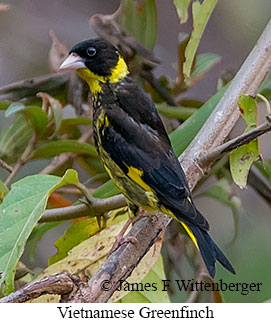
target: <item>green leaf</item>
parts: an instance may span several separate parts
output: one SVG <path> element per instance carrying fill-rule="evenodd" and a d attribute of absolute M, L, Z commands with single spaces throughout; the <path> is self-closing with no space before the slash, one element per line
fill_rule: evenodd
<path fill-rule="evenodd" d="M 54 133 L 53 133 L 51 137 L 53 137 L 57 134 L 61 124 L 62 116 L 62 105 L 59 100 L 56 99 L 48 94 L 44 92 L 38 92 L 37 97 L 41 98 L 43 110 L 47 113 L 50 122 L 53 121 L 55 125 Z"/>
<path fill-rule="evenodd" d="M 61 140 L 49 142 L 37 148 L 33 153 L 33 159 L 44 158 L 49 158 L 54 157 L 63 153 L 67 153 L 69 152 L 89 155 L 93 157 L 97 157 L 97 153 L 95 148 L 92 144 L 79 142 L 76 140 L 71 140 L 73 139 L 69 140 Z"/>
<path fill-rule="evenodd" d="M 121 14 L 119 18 L 120 18 L 120 23 L 124 29 L 131 33 L 131 34 L 135 35 L 134 30 L 136 23 L 135 18 L 136 20 L 136 7 L 137 5 L 135 1 L 131 0 L 122 0 L 121 3 Z"/>
<path fill-rule="evenodd" d="M 245 188 L 247 182 L 247 178 L 249 170 L 253 163 L 258 160 L 260 155 L 259 148 L 258 138 L 253 140 L 253 141 L 234 150 L 230 154 L 230 168 L 233 180 L 241 188 Z M 255 99 L 247 95 L 242 95 L 239 97 L 238 104 L 240 109 L 241 115 L 245 121 L 247 125 L 245 132 L 247 132 L 257 127 L 257 104 Z"/>
<path fill-rule="evenodd" d="M 23 252 L 25 244 L 33 228 L 42 215 L 47 203 L 49 196 L 53 191 L 62 186 L 78 182 L 77 172 L 73 170 L 67 170 L 62 178 L 56 176 L 40 174 L 26 177 L 12 185 L 11 190 L 4 199 L 0 207 L 0 271 L 1 273 L 0 282 L 2 293 L 10 293 L 13 289 L 13 281 L 16 265 Z"/>
<path fill-rule="evenodd" d="M 186 79 L 190 77 L 192 66 L 202 35 L 209 19 L 211 14 L 215 7 L 218 0 L 206 0 L 201 3 L 198 1 L 193 2 L 192 6 L 193 26 L 193 30 L 190 38 L 186 47 L 185 54 L 186 59 L 184 63 L 183 71 Z"/>
<path fill-rule="evenodd" d="M 29 122 L 31 127 L 32 127 L 35 132 L 40 133 L 44 132 L 47 126 L 48 120 L 46 113 L 40 108 L 38 107 L 27 107 L 26 109 L 22 111 L 26 118 Z"/>
<path fill-rule="evenodd" d="M 97 233 L 99 229 L 96 218 L 92 218 L 81 221 L 73 223 L 66 231 L 63 236 L 58 239 L 55 243 L 56 248 L 58 249 L 57 253 L 49 258 L 48 263 L 49 266 L 64 258 L 68 255 L 68 251 L 70 250 L 81 242 L 87 239 Z"/>
<path fill-rule="evenodd" d="M 258 90 L 258 94 L 259 93 L 263 95 L 269 100 L 271 99 L 271 72 L 269 72 L 266 76 L 264 80 L 260 86 Z"/>
<path fill-rule="evenodd" d="M 33 135 L 33 130 L 25 121 L 22 115 L 16 115 L 13 123 L 2 130 L 0 136 L 0 154 L 2 158 L 11 163 L 16 161 L 18 157 L 22 154 L 26 147 L 30 139 Z"/>
<path fill-rule="evenodd" d="M 183 70 L 185 59 L 185 49 L 187 45 L 188 41 L 190 37 L 190 34 L 182 32 L 181 31 L 178 35 L 178 48 L 177 46 L 178 52 L 178 75 L 176 84 L 177 88 L 177 91 L 181 89 L 184 81 L 184 77 Z"/>
<path fill-rule="evenodd" d="M 5 110 L 10 106 L 11 102 L 0 101 L 0 110 Z"/>
<path fill-rule="evenodd" d="M 187 22 L 188 18 L 188 11 L 189 5 L 191 1 L 192 0 L 174 0 L 175 8 L 176 6 L 177 11 L 181 24 L 183 24 Z"/>
<path fill-rule="evenodd" d="M 91 119 L 82 117 L 77 117 L 79 118 L 69 118 L 63 119 L 61 123 L 61 127 L 70 127 L 81 125 L 90 125 L 92 124 L 92 120 Z"/>
<path fill-rule="evenodd" d="M 120 19 L 121 25 L 133 35 L 134 35 L 138 42 L 139 42 L 149 49 L 153 49 L 155 45 L 156 41 L 157 31 L 157 20 L 156 5 L 155 0 L 142 0 L 140 4 L 132 0 L 123 0 L 121 4 L 121 13 Z"/>
<path fill-rule="evenodd" d="M 200 54 L 196 56 L 195 65 L 192 72 L 190 76 L 186 81 L 186 85 L 189 86 L 193 85 L 197 80 L 201 78 L 216 64 L 221 61 L 221 56 L 218 55 L 213 53 L 203 53 L 205 54 Z"/>
<path fill-rule="evenodd" d="M 14 104 L 13 102 L 5 112 L 5 117 L 8 117 L 18 112 L 20 112 L 25 116 L 33 130 L 39 133 L 43 132 L 46 128 L 48 121 L 47 115 L 46 114 L 40 107 L 32 106 L 26 106 L 23 104 L 19 102 L 15 102 Z"/>
<path fill-rule="evenodd" d="M 79 244 L 83 241 L 93 236 L 100 231 L 96 217 L 92 218 L 73 223 L 66 231 L 63 236 L 58 239 L 55 243 L 55 247 L 58 249 L 57 253 L 49 258 L 48 263 L 49 266 L 66 257 L 71 249 Z M 107 222 L 107 228 L 111 225 L 128 219 L 128 215 L 126 211 L 126 214 L 117 217 L 112 219 L 112 216 Z"/>
<path fill-rule="evenodd" d="M 140 2 L 142 3 L 137 6 L 137 24 L 136 37 L 138 41 L 142 43 L 145 47 L 149 49 L 153 49 L 155 45 L 156 41 L 157 31 L 157 20 L 156 5 L 155 0 L 143 0 Z"/>
<path fill-rule="evenodd" d="M 165 104 L 156 104 L 157 109 L 160 114 L 167 117 L 168 118 L 174 118 L 180 120 L 185 120 L 191 116 L 191 115 L 197 111 L 199 110 L 195 108 L 183 107 L 177 106 L 179 107 L 172 106 Z"/>
<path fill-rule="evenodd" d="M 62 105 L 59 101 L 48 95 L 48 98 L 49 100 L 52 113 L 54 122 L 55 124 L 55 133 L 57 133 L 61 125 L 62 117 Z"/>
<path fill-rule="evenodd" d="M 169 303 L 170 301 L 167 291 L 163 291 L 163 286 L 162 281 L 167 279 L 165 274 L 162 256 L 160 255 L 156 263 L 142 281 L 136 284 L 136 285 L 142 286 L 147 286 L 139 291 L 131 291 L 123 297 L 121 298 L 120 302 L 123 303 Z"/>
<path fill-rule="evenodd" d="M 119 190 L 112 181 L 113 180 L 109 180 L 94 191 L 93 196 L 97 198 L 105 198 L 113 196 L 119 194 L 120 192 Z"/>
<path fill-rule="evenodd" d="M 46 268 L 39 278 L 61 272 L 61 271 L 65 270 L 72 274 L 83 273 L 89 277 L 95 274 L 108 255 L 117 236 L 123 227 L 127 220 L 127 217 L 126 219 L 110 226 L 97 233 L 73 248 L 69 251 L 68 256 L 61 260 Z M 137 282 L 142 280 L 156 263 L 161 251 L 162 239 L 158 239 L 143 258 L 134 270 L 129 278 L 130 282 Z M 56 302 L 59 300 L 59 296 L 45 295 L 33 301 L 36 302 Z M 116 291 L 111 297 L 110 301 L 114 302 L 120 299 L 127 291 Z"/>
<path fill-rule="evenodd" d="M 38 243 L 41 239 L 45 233 L 64 222 L 62 221 L 58 221 L 54 222 L 50 222 L 38 224 L 33 230 L 30 235 L 27 242 L 27 254 L 30 262 L 33 262 L 35 257 Z"/>
<path fill-rule="evenodd" d="M 181 154 L 187 147 L 196 135 L 210 115 L 222 97 L 226 90 L 228 86 L 224 87 L 205 103 L 202 107 L 170 134 L 170 137 L 173 148 L 177 156 L 180 156 Z"/>
<path fill-rule="evenodd" d="M 23 103 L 19 102 L 15 102 L 11 104 L 5 112 L 5 114 L 4 114 L 6 118 L 13 114 L 14 114 L 25 109 L 25 105 Z"/>
<path fill-rule="evenodd" d="M 78 127 L 76 126 L 83 125 L 90 125 L 92 124 L 92 120 L 88 118 L 79 117 L 77 118 L 71 118 L 63 119 L 62 121 L 58 132 L 60 135 L 67 134 L 69 135 L 69 138 L 71 138 L 75 139 L 80 137 L 81 135 L 81 133 Z"/>

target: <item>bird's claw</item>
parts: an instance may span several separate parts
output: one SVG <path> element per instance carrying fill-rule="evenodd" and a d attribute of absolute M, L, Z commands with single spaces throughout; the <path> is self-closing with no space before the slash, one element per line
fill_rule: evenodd
<path fill-rule="evenodd" d="M 109 256 L 115 251 L 122 245 L 126 243 L 128 243 L 137 244 L 138 242 L 137 238 L 133 236 L 124 237 L 120 237 L 118 236 L 115 241 L 110 251 L 109 252 L 108 256 Z"/>

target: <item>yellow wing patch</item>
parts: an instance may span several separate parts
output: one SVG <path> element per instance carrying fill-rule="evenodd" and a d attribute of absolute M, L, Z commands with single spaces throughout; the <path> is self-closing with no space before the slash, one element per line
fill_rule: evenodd
<path fill-rule="evenodd" d="M 195 236 L 194 235 L 191 230 L 185 223 L 181 222 L 182 225 L 188 234 L 191 239 L 198 249 L 199 249 L 197 241 Z"/>
<path fill-rule="evenodd" d="M 128 169 L 128 171 L 127 176 L 131 178 L 134 182 L 147 191 L 152 191 L 151 187 L 142 180 L 143 171 L 131 166 L 128 166 L 126 165 Z"/>

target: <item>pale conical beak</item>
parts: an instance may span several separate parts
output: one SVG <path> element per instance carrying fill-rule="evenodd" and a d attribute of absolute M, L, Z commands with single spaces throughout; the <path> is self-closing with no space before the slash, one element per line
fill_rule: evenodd
<path fill-rule="evenodd" d="M 68 70 L 75 70 L 83 68 L 86 68 L 86 66 L 84 62 L 81 57 L 74 53 L 71 53 L 64 61 L 61 65 L 60 64 L 59 70 L 67 69 Z"/>

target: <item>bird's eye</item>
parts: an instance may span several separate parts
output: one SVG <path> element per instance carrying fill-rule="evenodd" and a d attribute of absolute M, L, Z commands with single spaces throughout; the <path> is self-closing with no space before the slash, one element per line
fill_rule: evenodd
<path fill-rule="evenodd" d="M 89 47 L 88 46 L 87 51 L 88 56 L 94 56 L 96 53 L 96 49 L 93 47 Z"/>

